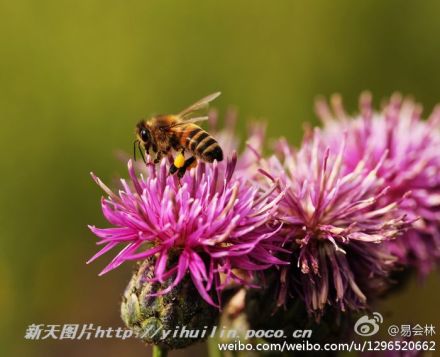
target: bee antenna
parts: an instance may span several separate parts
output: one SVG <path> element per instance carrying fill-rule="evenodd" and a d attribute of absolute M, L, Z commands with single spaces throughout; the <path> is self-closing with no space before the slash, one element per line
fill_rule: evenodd
<path fill-rule="evenodd" d="M 146 164 L 146 160 L 143 152 L 142 151 L 141 145 L 139 141 L 137 142 L 138 144 L 138 148 L 143 161 L 144 161 L 145 165 Z"/>

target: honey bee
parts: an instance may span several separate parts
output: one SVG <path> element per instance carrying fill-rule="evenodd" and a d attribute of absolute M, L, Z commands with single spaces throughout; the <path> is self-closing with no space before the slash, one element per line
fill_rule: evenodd
<path fill-rule="evenodd" d="M 134 142 L 134 155 L 136 159 L 136 145 L 144 161 L 145 158 L 142 147 L 148 155 L 151 150 L 155 155 L 154 163 L 158 163 L 164 155 L 171 155 L 171 151 L 175 149 L 178 153 L 175 159 L 169 170 L 170 175 L 177 173 L 178 178 L 182 178 L 187 170 L 197 165 L 197 159 L 208 162 L 219 161 L 223 161 L 223 152 L 217 141 L 207 132 L 195 123 L 202 121 L 207 120 L 208 116 L 196 116 L 196 113 L 205 108 L 212 101 L 222 93 L 216 92 L 196 102 L 178 114 L 164 115 L 158 115 L 153 117 L 148 120 L 142 120 L 136 124 L 136 139 Z M 184 156 L 185 151 L 191 155 L 187 160 Z"/>

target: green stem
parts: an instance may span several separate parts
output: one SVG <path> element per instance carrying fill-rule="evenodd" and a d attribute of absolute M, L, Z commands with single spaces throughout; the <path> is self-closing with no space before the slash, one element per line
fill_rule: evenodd
<path fill-rule="evenodd" d="M 168 351 L 167 349 L 156 345 L 153 345 L 153 357 L 167 357 Z"/>

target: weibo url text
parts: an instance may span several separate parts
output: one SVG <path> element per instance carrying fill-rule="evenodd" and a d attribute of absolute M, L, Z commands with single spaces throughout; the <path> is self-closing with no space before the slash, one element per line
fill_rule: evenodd
<path fill-rule="evenodd" d="M 295 343 L 289 343 L 285 341 L 282 343 L 260 343 L 254 344 L 241 342 L 240 340 L 237 340 L 232 343 L 219 343 L 218 346 L 219 351 L 275 351 L 279 352 L 296 351 L 331 351 L 348 352 L 387 351 L 435 351 L 436 346 L 435 341 L 371 341 L 344 343 L 327 343 L 323 344 L 306 341 Z"/>

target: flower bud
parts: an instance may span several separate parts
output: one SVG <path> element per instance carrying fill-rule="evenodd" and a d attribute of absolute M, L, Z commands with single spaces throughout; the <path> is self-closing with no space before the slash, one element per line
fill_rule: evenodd
<path fill-rule="evenodd" d="M 172 283 L 172 278 L 167 279 L 162 283 L 149 281 L 154 275 L 155 264 L 154 259 L 148 259 L 139 264 L 138 269 L 133 275 L 124 293 L 121 306 L 121 316 L 126 326 L 133 330 L 138 337 L 148 344 L 154 344 L 164 348 L 171 349 L 182 348 L 206 338 L 212 327 L 216 324 L 219 310 L 210 305 L 201 298 L 189 276 L 185 277 L 179 284 L 165 295 L 151 296 L 164 290 Z"/>

